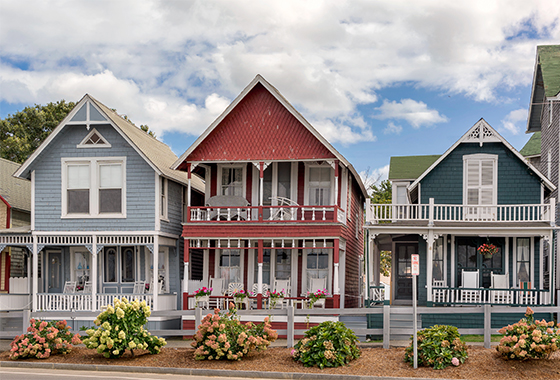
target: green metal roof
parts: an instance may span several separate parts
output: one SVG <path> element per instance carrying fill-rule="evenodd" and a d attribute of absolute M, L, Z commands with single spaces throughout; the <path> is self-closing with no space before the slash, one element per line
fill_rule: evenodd
<path fill-rule="evenodd" d="M 541 67 L 546 97 L 555 97 L 560 91 L 560 45 L 543 45 L 537 47 L 538 61 Z"/>
<path fill-rule="evenodd" d="M 535 132 L 524 146 L 520 151 L 520 152 L 524 157 L 531 156 L 536 156 L 541 154 L 541 132 Z"/>
<path fill-rule="evenodd" d="M 413 180 L 417 178 L 433 164 L 441 155 L 425 155 L 423 156 L 407 156 L 391 157 L 390 162 L 390 166 L 388 178 L 390 180 Z"/>

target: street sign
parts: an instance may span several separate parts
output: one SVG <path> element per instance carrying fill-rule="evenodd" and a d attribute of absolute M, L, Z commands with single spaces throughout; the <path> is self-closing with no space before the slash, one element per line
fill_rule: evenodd
<path fill-rule="evenodd" d="M 411 257 L 412 275 L 419 275 L 419 254 L 412 254 Z"/>

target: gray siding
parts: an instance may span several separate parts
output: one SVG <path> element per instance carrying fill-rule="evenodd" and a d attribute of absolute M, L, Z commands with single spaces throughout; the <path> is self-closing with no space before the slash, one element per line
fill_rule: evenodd
<path fill-rule="evenodd" d="M 111 148 L 91 148 L 85 149 L 76 147 L 88 133 L 84 126 L 68 126 L 56 137 L 35 162 L 31 170 L 36 170 L 35 227 L 37 231 L 121 230 L 154 230 L 155 226 L 154 219 L 155 182 L 154 171 L 138 153 L 110 126 L 95 126 L 100 134 L 111 144 Z M 61 219 L 61 159 L 69 157 L 120 157 L 127 156 L 126 170 L 127 182 L 126 201 L 127 218 L 67 219 Z"/>
<path fill-rule="evenodd" d="M 182 231 L 182 203 L 183 185 L 182 185 L 168 179 L 168 221 L 161 220 L 160 226 L 162 232 L 172 233 L 173 234 L 180 235 Z"/>

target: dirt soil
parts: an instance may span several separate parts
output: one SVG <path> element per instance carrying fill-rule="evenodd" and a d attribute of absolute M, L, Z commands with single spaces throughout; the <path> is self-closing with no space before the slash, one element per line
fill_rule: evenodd
<path fill-rule="evenodd" d="M 477 346 L 468 346 L 469 359 L 458 367 L 448 367 L 442 370 L 435 370 L 423 367 L 415 370 L 408 364 L 404 362 L 404 348 L 392 348 L 387 350 L 380 348 L 363 348 L 361 357 L 346 367 L 321 369 L 315 368 L 307 368 L 291 359 L 291 349 L 275 347 L 261 353 L 255 353 L 239 362 L 219 361 L 196 361 L 193 357 L 194 350 L 189 348 L 172 348 L 164 347 L 159 355 L 151 355 L 147 352 L 135 351 L 135 356 L 131 356 L 129 350 L 121 359 L 106 359 L 94 350 L 78 347 L 69 354 L 52 356 L 46 359 L 26 359 L 26 361 L 35 362 L 112 365 L 148 367 L 168 367 L 260 371 L 357 375 L 376 376 L 469 379 L 533 379 L 560 379 L 560 352 L 556 352 L 549 360 L 506 361 L 499 356 L 495 349 L 487 349 Z M 8 352 L 2 352 L 0 356 L 0 360 L 8 361 Z"/>

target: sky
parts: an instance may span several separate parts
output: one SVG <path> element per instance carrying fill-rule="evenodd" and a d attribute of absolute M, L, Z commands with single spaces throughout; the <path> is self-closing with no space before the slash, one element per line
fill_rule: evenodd
<path fill-rule="evenodd" d="M 525 133 L 537 45 L 560 44 L 560 0 L 439 1 L 435 0 L 347 1 L 247 1 L 99 0 L 93 1 L 59 0 L 0 0 L 0 119 L 31 105 L 65 100 L 77 102 L 87 93 L 139 124 L 147 124 L 179 157 L 258 73 L 276 87 L 293 106 L 369 180 L 386 179 L 390 156 L 442 154 L 482 117 L 516 148 L 520 150 L 530 137 Z"/>

